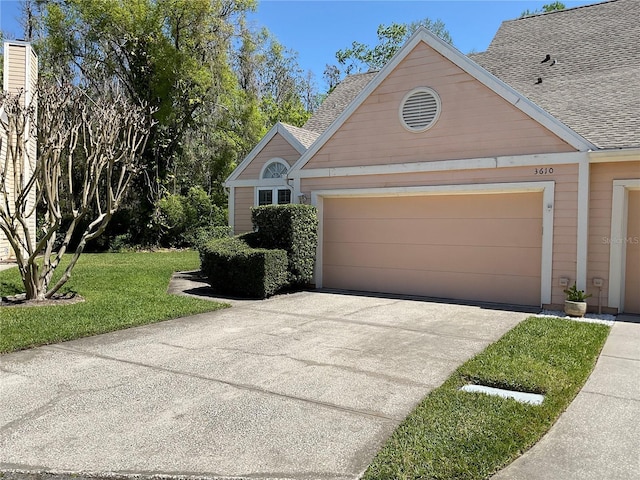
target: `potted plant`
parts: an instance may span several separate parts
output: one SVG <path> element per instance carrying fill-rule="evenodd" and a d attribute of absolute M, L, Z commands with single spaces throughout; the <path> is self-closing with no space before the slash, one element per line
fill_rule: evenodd
<path fill-rule="evenodd" d="M 578 290 L 575 283 L 573 286 L 563 291 L 566 295 L 564 310 L 569 316 L 582 317 L 585 315 L 587 308 L 587 304 L 585 300 L 591 296 L 591 294 L 587 294 L 582 290 Z"/>

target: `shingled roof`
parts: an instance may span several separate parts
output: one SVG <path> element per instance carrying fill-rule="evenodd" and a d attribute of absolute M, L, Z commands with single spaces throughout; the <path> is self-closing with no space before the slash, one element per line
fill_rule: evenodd
<path fill-rule="evenodd" d="M 307 129 L 294 126 L 288 124 L 282 123 L 282 126 L 298 140 L 305 148 L 309 148 L 318 137 L 321 133 L 308 130 Z"/>
<path fill-rule="evenodd" d="M 324 101 L 318 109 L 306 123 L 303 127 L 306 130 L 316 132 L 319 134 L 325 131 L 329 126 L 346 108 L 374 77 L 377 72 L 368 72 L 348 76 L 340 83 L 335 88 Z"/>
<path fill-rule="evenodd" d="M 612 0 L 606 2 L 528 17 L 503 22 L 486 52 L 469 55 L 472 60 L 514 88 L 588 140 L 601 148 L 614 148 L 640 146 L 640 49 L 637 44 L 640 39 L 640 0 Z M 551 59 L 542 63 L 548 54 Z"/>

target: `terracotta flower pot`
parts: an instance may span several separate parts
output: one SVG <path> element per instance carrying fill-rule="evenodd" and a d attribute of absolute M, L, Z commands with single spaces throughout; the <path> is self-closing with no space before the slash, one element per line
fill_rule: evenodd
<path fill-rule="evenodd" d="M 575 317 L 582 317 L 585 315 L 587 308 L 587 302 L 579 302 L 575 301 L 565 300 L 564 310 L 567 315 Z"/>

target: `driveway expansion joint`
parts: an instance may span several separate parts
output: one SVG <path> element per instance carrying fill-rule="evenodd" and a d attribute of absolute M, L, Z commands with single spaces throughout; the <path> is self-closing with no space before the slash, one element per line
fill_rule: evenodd
<path fill-rule="evenodd" d="M 238 348 L 228 347 L 216 347 L 215 350 L 229 351 L 243 354 L 255 357 L 284 358 L 304 364 L 307 367 L 324 367 L 333 368 L 344 371 L 361 375 L 365 375 L 372 378 L 376 378 L 407 386 L 411 386 L 424 388 L 435 387 L 433 385 L 402 378 L 368 370 L 364 370 L 339 364 L 320 362 L 305 359 L 282 353 L 262 353 L 252 352 Z"/>
<path fill-rule="evenodd" d="M 393 325 L 350 319 L 343 317 L 323 316 L 319 316 L 307 314 L 297 314 L 285 312 L 263 309 L 252 309 L 248 306 L 242 309 L 250 309 L 262 313 L 269 313 L 296 318 L 300 318 L 300 316 L 311 319 L 299 325 L 301 326 L 320 321 L 354 324 L 355 325 L 363 325 L 385 329 L 415 333 L 425 334 L 442 337 L 483 342 L 488 345 L 492 341 L 482 337 L 476 337 L 450 334 L 427 329 L 422 329 L 410 328 L 403 326 Z"/>
<path fill-rule="evenodd" d="M 188 372 L 127 360 L 82 350 L 74 349 L 57 345 L 51 345 L 43 348 L 68 352 L 115 362 L 123 363 L 153 370 L 159 372 L 187 377 L 222 384 L 237 389 L 265 395 L 271 395 L 286 399 L 313 405 L 354 415 L 375 418 L 382 421 L 395 423 L 401 421 L 404 417 L 397 418 L 385 415 L 379 412 L 355 409 L 327 402 L 318 401 L 277 392 L 265 389 L 249 384 L 238 383 Z"/>

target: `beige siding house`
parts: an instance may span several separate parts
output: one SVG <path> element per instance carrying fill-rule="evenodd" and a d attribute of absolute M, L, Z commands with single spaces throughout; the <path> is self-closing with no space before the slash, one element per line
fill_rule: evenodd
<path fill-rule="evenodd" d="M 3 90 L 12 93 L 22 92 L 25 103 L 31 103 L 36 92 L 38 72 L 38 59 L 30 44 L 18 41 L 4 42 Z M 7 193 L 7 198 L 11 201 L 14 197 L 16 190 L 16 177 L 12 163 L 8 160 L 7 149 L 11 140 L 6 138 L 4 130 L 0 130 L 0 176 L 3 191 Z M 26 154 L 20 167 L 23 171 L 23 178 L 28 177 L 33 172 L 37 149 L 37 139 L 33 137 L 27 140 Z M 4 233 L 0 229 L 0 262 L 13 261 L 15 254 Z M 30 232 L 36 232 L 36 215 L 32 214 L 27 221 Z M 32 192 L 28 199 L 28 210 L 36 202 L 35 191 Z M 4 112 L 0 111 L 0 115 L 6 115 Z"/>
<path fill-rule="evenodd" d="M 591 294 L 590 308 L 610 312 L 640 313 L 640 53 L 636 43 L 640 35 L 640 1 L 617 0 L 504 22 L 486 52 L 467 57 L 426 30 L 419 30 L 381 71 L 348 77 L 339 85 L 302 129 L 278 123 L 228 178 L 230 221 L 237 234 L 251 229 L 250 206 L 270 203 L 311 202 L 319 208 L 320 226 L 315 277 L 316 287 L 557 308 L 564 302 L 564 289 L 573 284 Z"/>

